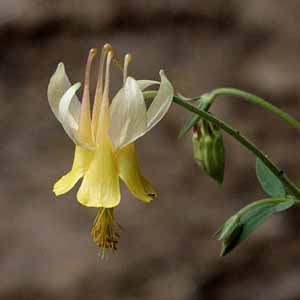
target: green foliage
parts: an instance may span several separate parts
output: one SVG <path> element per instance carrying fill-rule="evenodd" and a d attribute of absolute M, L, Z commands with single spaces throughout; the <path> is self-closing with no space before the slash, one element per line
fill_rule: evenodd
<path fill-rule="evenodd" d="M 261 159 L 257 158 L 256 161 L 256 174 L 259 182 L 262 188 L 269 196 L 274 197 L 285 197 L 286 195 L 285 189 L 280 179 L 265 165 Z"/>
<path fill-rule="evenodd" d="M 225 223 L 218 231 L 216 234 L 218 240 L 222 241 L 222 243 L 220 255 L 223 256 L 227 254 L 231 251 L 245 239 L 261 224 L 269 217 L 273 214 L 279 212 L 286 210 L 298 203 L 298 200 L 289 198 L 272 198 L 268 199 L 262 200 L 252 203 L 241 210 L 235 215 L 228 219 Z"/>
<path fill-rule="evenodd" d="M 239 90 L 228 88 L 222 88 L 213 90 L 209 93 L 202 95 L 200 99 L 202 105 L 196 107 L 185 99 L 178 96 L 173 97 L 173 102 L 195 114 L 188 120 L 179 133 L 179 138 L 183 137 L 194 127 L 194 134 L 193 138 L 194 148 L 194 156 L 196 161 L 207 174 L 220 182 L 221 177 L 216 177 L 214 173 L 218 164 L 219 168 L 222 164 L 216 162 L 215 157 L 220 157 L 220 155 L 215 156 L 213 152 L 217 147 L 214 148 L 213 143 L 214 138 L 209 128 L 218 128 L 227 133 L 257 157 L 256 164 L 256 172 L 258 180 L 262 188 L 271 198 L 252 203 L 242 209 L 228 220 L 221 227 L 216 234 L 217 238 L 222 242 L 221 255 L 225 255 L 231 251 L 250 235 L 258 226 L 266 221 L 271 216 L 275 213 L 281 212 L 286 210 L 293 206 L 300 207 L 300 189 L 289 179 L 287 175 L 283 175 L 280 169 L 250 141 L 237 130 L 233 128 L 221 120 L 208 113 L 208 110 L 217 96 L 228 96 L 239 97 L 251 103 L 258 105 L 272 113 L 295 128 L 300 129 L 300 123 L 281 110 L 270 103 L 252 94 Z M 205 129 L 200 130 L 196 127 L 205 120 L 209 126 L 201 126 Z"/>

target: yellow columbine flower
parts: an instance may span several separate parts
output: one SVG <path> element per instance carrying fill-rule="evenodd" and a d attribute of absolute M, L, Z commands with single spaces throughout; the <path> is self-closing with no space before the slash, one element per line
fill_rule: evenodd
<path fill-rule="evenodd" d="M 123 180 L 128 188 L 135 197 L 145 202 L 151 202 L 156 195 L 152 186 L 141 174 L 135 152 L 134 142 L 157 124 L 167 112 L 171 104 L 174 93 L 173 88 L 163 71 L 160 71 L 161 82 L 146 80 L 137 80 L 127 76 L 127 69 L 131 58 L 130 54 L 125 55 L 123 73 L 123 86 L 109 104 L 110 67 L 113 56 L 112 47 L 107 44 L 103 47 L 100 59 L 98 78 L 92 112 L 90 101 L 90 73 L 93 59 L 96 54 L 96 49 L 91 49 L 87 61 L 83 95 L 81 104 L 77 97 L 76 93 L 80 87 L 80 83 L 71 85 L 63 64 L 59 64 L 49 83 L 48 90 L 49 103 L 54 114 L 76 146 L 72 169 L 55 183 L 53 190 L 56 195 L 61 195 L 69 191 L 83 177 L 77 196 L 78 201 L 85 206 L 99 208 L 92 231 L 93 240 L 101 247 L 115 249 L 119 235 L 113 216 L 113 208 L 119 204 L 120 196 L 119 177 Z M 143 94 L 143 89 L 159 84 L 157 95 L 147 110 Z"/>

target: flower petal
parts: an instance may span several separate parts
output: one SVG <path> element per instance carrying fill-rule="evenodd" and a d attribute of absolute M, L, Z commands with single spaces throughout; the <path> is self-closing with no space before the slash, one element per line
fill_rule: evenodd
<path fill-rule="evenodd" d="M 80 188 L 77 194 L 77 198 L 80 203 L 85 206 L 90 207 L 102 207 L 109 208 L 114 207 L 118 205 L 120 201 L 120 191 L 118 175 L 111 144 L 107 136 L 96 151 L 94 157 L 86 174 L 85 175 Z"/>
<path fill-rule="evenodd" d="M 71 87 L 70 81 L 65 71 L 64 63 L 59 63 L 56 70 L 50 79 L 47 92 L 49 104 L 54 114 L 59 121 L 61 121 L 58 113 L 58 109 L 60 101 L 65 92 Z M 70 113 L 77 122 L 78 124 L 79 120 L 80 108 L 80 103 L 77 97 L 74 94 L 74 98 L 71 102 L 70 107 Z"/>
<path fill-rule="evenodd" d="M 148 118 L 147 127 L 147 131 L 148 131 L 156 125 L 164 116 L 170 107 L 174 94 L 174 90 L 172 85 L 165 75 L 163 70 L 161 70 L 160 73 L 161 78 L 161 82 L 160 87 L 156 96 L 150 106 L 147 112 L 147 120 Z"/>
<path fill-rule="evenodd" d="M 150 80 L 137 80 L 138 85 L 141 90 L 142 91 L 143 91 L 149 87 L 153 85 L 159 85 L 160 83 L 161 82 Z"/>
<path fill-rule="evenodd" d="M 136 80 L 131 77 L 128 77 L 125 84 L 124 88 L 119 91 L 113 100 L 111 106 L 110 110 L 111 114 L 111 125 L 109 133 L 115 148 L 122 147 L 127 145 L 132 142 L 145 132 L 146 128 L 147 121 L 147 117 L 146 108 L 142 92 Z"/>
<path fill-rule="evenodd" d="M 81 83 L 76 83 L 67 90 L 64 94 L 60 101 L 58 109 L 58 116 L 63 127 L 65 131 L 75 144 L 80 145 L 80 141 L 77 136 L 78 127 L 78 123 L 70 112 L 70 107 L 75 95 L 76 95 L 77 90 L 81 87 Z"/>
<path fill-rule="evenodd" d="M 93 153 L 84 149 L 79 146 L 76 146 L 75 150 L 74 159 L 73 163 L 72 168 L 69 172 L 58 180 L 55 184 L 53 188 L 53 192 L 54 192 L 56 196 L 61 195 L 66 193 L 73 188 L 73 187 L 77 182 L 86 172 L 87 171 L 93 156 Z"/>
<path fill-rule="evenodd" d="M 117 158 L 119 173 L 122 180 L 123 180 L 130 191 L 134 196 L 144 202 L 151 202 L 157 195 L 155 191 L 149 182 L 141 175 L 139 165 L 136 157 L 135 148 L 134 144 L 132 143 L 123 148 L 119 150 Z"/>

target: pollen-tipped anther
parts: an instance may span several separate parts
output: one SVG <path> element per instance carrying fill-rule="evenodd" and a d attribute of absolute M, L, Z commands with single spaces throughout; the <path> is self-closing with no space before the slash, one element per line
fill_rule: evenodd
<path fill-rule="evenodd" d="M 103 46 L 103 51 L 107 53 L 110 51 L 112 51 L 113 48 L 112 48 L 111 44 L 107 43 Z"/>

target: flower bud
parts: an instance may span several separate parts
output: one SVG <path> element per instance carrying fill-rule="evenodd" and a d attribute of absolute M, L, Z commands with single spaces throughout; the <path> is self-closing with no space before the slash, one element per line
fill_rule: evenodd
<path fill-rule="evenodd" d="M 224 151 L 223 139 L 222 135 L 221 130 L 212 124 L 202 118 L 194 127 L 193 139 L 194 153 L 194 157 L 196 161 L 200 166 L 204 172 L 214 179 L 220 183 L 223 183 L 225 162 Z"/>
<path fill-rule="evenodd" d="M 237 244 L 238 242 L 243 229 L 243 226 L 240 221 L 240 217 L 238 215 L 234 215 L 222 226 L 221 227 L 216 234 L 215 234 L 218 239 L 218 240 L 222 241 L 222 245 L 220 255 L 223 256 L 230 252 Z"/>
<path fill-rule="evenodd" d="M 234 249 L 239 242 L 240 237 L 243 230 L 243 225 L 239 224 L 237 224 L 233 229 L 228 237 L 222 241 L 220 256 L 224 256 Z"/>

